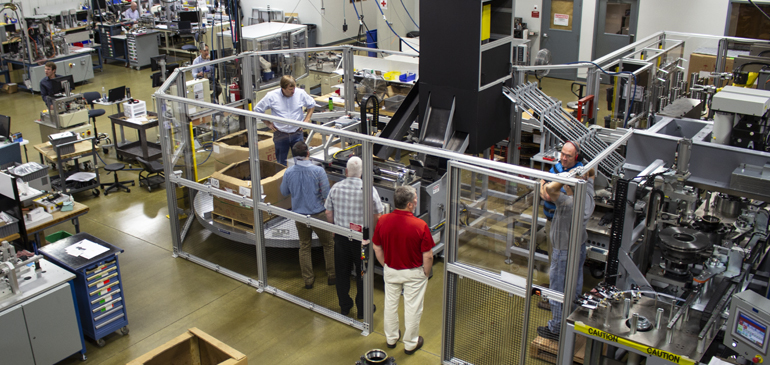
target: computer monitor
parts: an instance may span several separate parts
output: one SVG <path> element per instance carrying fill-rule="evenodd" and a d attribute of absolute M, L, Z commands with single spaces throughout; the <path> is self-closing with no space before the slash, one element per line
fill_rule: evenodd
<path fill-rule="evenodd" d="M 183 11 L 178 13 L 179 19 L 179 21 L 188 21 L 192 23 L 199 23 L 200 21 L 200 15 L 198 11 Z"/>
<path fill-rule="evenodd" d="M 163 84 L 161 76 L 161 72 L 159 71 L 160 72 L 156 72 L 151 75 L 152 82 L 152 86 L 153 88 L 157 88 L 161 86 Z"/>
<path fill-rule="evenodd" d="M 64 88 L 62 84 L 63 80 L 69 82 L 70 90 L 75 90 L 74 80 L 72 75 L 68 75 L 66 76 L 58 76 L 52 79 L 52 83 L 53 89 L 52 91 L 54 95 L 59 94 L 64 92 Z"/>
<path fill-rule="evenodd" d="M 175 69 L 179 67 L 179 64 L 177 63 L 171 63 L 166 66 L 167 76 L 171 74 Z"/>
<path fill-rule="evenodd" d="M 4 137 L 7 139 L 11 138 L 10 137 L 10 130 L 11 118 L 10 116 L 0 115 L 0 136 Z"/>
<path fill-rule="evenodd" d="M 167 61 L 167 56 L 168 55 L 164 54 L 163 55 L 155 56 L 150 58 L 151 64 L 151 71 L 160 71 L 160 66 L 159 61 L 164 60 L 162 61 Z"/>
<path fill-rule="evenodd" d="M 107 10 L 107 1 L 105 0 L 93 0 L 93 5 L 94 9 L 100 10 L 103 11 Z"/>
<path fill-rule="evenodd" d="M 116 102 L 124 99 L 125 97 L 126 86 L 122 86 L 117 88 L 111 89 L 108 92 L 108 101 L 111 102 Z"/>

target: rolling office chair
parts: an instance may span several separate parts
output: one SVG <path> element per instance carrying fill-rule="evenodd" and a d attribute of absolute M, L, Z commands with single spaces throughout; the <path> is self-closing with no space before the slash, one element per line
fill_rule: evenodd
<path fill-rule="evenodd" d="M 165 183 L 165 177 L 162 163 L 156 160 L 152 161 L 146 161 L 140 157 L 136 157 L 136 160 L 142 168 L 139 174 L 139 179 L 140 187 L 143 185 L 147 186 L 148 191 L 152 191 L 152 187 L 161 185 Z"/>
<path fill-rule="evenodd" d="M 127 192 L 131 192 L 127 185 L 129 182 L 133 186 L 135 186 L 135 180 L 119 181 L 117 171 L 125 169 L 125 165 L 121 163 L 112 163 L 104 166 L 104 170 L 110 172 L 114 173 L 114 183 L 104 183 L 100 184 L 103 190 L 105 196 L 107 196 L 112 189 L 120 190 L 122 189 Z M 103 187 L 108 186 L 106 189 Z"/>
<path fill-rule="evenodd" d="M 192 22 L 188 21 L 178 21 L 178 33 L 181 38 L 192 38 L 197 44 L 196 35 L 192 30 Z M 193 62 L 195 53 L 197 52 L 197 46 L 194 44 L 186 44 L 181 47 L 181 49 L 190 52 L 190 65 Z"/>
<path fill-rule="evenodd" d="M 87 102 L 91 106 L 91 110 L 88 111 L 89 118 L 91 121 L 94 128 L 95 135 L 99 136 L 98 135 L 96 124 L 96 117 L 104 115 L 106 113 L 104 109 L 95 109 L 94 101 L 98 100 L 102 98 L 101 94 L 98 92 L 87 92 L 83 94 L 83 95 Z"/>

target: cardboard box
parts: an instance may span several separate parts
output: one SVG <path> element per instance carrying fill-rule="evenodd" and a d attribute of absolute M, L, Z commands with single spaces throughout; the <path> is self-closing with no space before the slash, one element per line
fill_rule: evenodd
<path fill-rule="evenodd" d="M 2 91 L 9 94 L 17 93 L 16 92 L 18 91 L 18 87 L 16 83 L 8 83 L 4 85 L 3 84 Z"/>
<path fill-rule="evenodd" d="M 702 78 L 706 78 L 707 75 L 714 72 L 716 64 L 716 56 L 696 53 L 691 53 L 690 58 L 688 72 L 688 82 L 689 82 L 693 73 L 700 73 Z M 734 59 L 729 57 L 726 60 L 725 72 L 732 72 Z M 713 85 L 713 79 L 709 79 L 708 85 Z"/>
<path fill-rule="evenodd" d="M 210 181 L 213 187 L 217 187 L 222 190 L 245 196 L 251 196 L 253 190 L 252 186 L 249 159 L 240 162 L 231 164 L 225 168 L 212 174 Z M 263 201 L 279 208 L 291 209 L 291 197 L 281 195 L 280 187 L 286 167 L 276 162 L 260 160 L 262 194 L 266 195 Z M 253 208 L 241 206 L 240 203 L 214 196 L 213 201 L 213 215 L 230 219 L 233 226 L 244 229 L 253 230 L 254 222 Z M 276 217 L 263 211 L 263 222 Z"/>
<path fill-rule="evenodd" d="M 126 365 L 176 365 L 189 364 L 212 365 L 248 365 L 247 356 L 202 331 L 196 328 L 191 328 L 185 333 L 173 339 L 136 359 Z"/>
<path fill-rule="evenodd" d="M 214 160 L 214 166 L 216 171 L 220 171 L 231 164 L 246 160 L 249 158 L 248 138 L 247 131 L 243 130 L 223 137 L 217 140 L 213 145 L 212 157 Z M 260 160 L 269 161 L 276 161 L 275 146 L 273 142 L 271 133 L 263 132 L 258 132 L 258 147 Z"/>

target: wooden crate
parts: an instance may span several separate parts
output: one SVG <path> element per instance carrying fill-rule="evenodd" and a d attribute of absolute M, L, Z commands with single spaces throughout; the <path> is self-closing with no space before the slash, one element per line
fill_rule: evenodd
<path fill-rule="evenodd" d="M 538 336 L 530 343 L 529 356 L 553 363 L 556 363 L 558 350 L 559 346 L 559 342 Z M 575 345 L 575 352 L 573 358 L 573 363 L 584 364 L 584 359 L 586 342 L 586 338 L 583 336 L 576 336 Z"/>
<path fill-rule="evenodd" d="M 247 356 L 196 328 L 191 328 L 185 333 L 171 340 L 136 359 L 128 363 L 128 365 L 216 365 L 248 365 Z"/>

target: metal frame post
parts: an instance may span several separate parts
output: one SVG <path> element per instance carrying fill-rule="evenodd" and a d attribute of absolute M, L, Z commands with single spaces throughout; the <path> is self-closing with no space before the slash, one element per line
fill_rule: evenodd
<path fill-rule="evenodd" d="M 585 228 L 583 225 L 583 212 L 585 201 L 585 196 L 587 189 L 587 183 L 581 180 L 574 186 L 573 206 L 566 273 L 564 296 L 562 308 L 563 312 L 560 325 L 560 345 L 556 364 L 563 364 L 566 355 L 571 362 L 574 346 L 573 336 L 569 336 L 565 334 L 567 325 L 566 321 L 568 316 L 572 311 L 572 304 L 574 300 L 574 293 L 576 289 L 577 279 L 577 275 L 569 275 L 569 273 L 575 273 L 578 269 L 582 270 L 584 268 L 578 266 L 579 257 L 582 244 L 581 239 L 580 231 Z"/>
<path fill-rule="evenodd" d="M 249 161 L 252 186 L 251 192 L 253 204 L 254 226 L 258 280 L 258 291 L 261 292 L 268 284 L 267 265 L 266 258 L 264 232 L 262 212 L 260 209 L 256 208 L 261 200 L 261 175 L 259 153 L 258 148 L 249 148 Z M 257 124 L 258 122 L 256 118 L 248 118 L 246 123 L 249 146 L 256 145 L 258 141 Z"/>
<path fill-rule="evenodd" d="M 182 238 L 180 234 L 179 213 L 177 205 L 176 184 L 173 183 L 170 178 L 174 173 L 173 162 L 171 159 L 171 153 L 163 153 L 161 157 L 164 169 L 164 175 L 167 177 L 165 183 L 169 218 L 171 225 L 173 252 L 174 256 L 178 256 L 181 251 Z M 159 126 L 159 131 L 162 141 L 169 141 L 162 145 L 162 149 L 168 147 L 173 148 L 174 144 L 168 131 L 173 127 L 172 120 L 166 119 L 166 112 L 171 113 L 171 111 L 167 110 L 165 101 L 159 98 L 155 98 L 156 108 L 158 112 Z"/>
<path fill-rule="evenodd" d="M 534 267 L 536 260 L 535 258 L 538 226 L 537 224 L 538 220 L 540 200 L 540 195 L 537 191 L 533 191 L 533 206 L 530 232 L 529 255 L 526 282 L 526 286 L 524 314 L 524 322 L 522 327 L 521 340 L 521 347 L 520 352 L 522 355 L 519 362 L 520 365 L 526 365 L 528 346 L 528 333 L 529 325 L 526 321 L 530 318 L 531 308 L 531 302 Z"/>
<path fill-rule="evenodd" d="M 373 162 L 371 158 L 364 158 L 362 161 L 362 172 L 364 213 L 363 222 L 363 239 L 367 240 L 371 239 L 374 227 L 373 220 L 374 207 L 372 203 L 373 187 Z M 371 242 L 368 246 L 366 254 L 369 258 L 366 269 L 367 274 L 364 278 L 364 326 L 363 335 L 368 335 L 371 330 L 373 323 L 373 310 L 374 262 L 376 259 Z M 361 141 L 362 149 L 362 156 L 373 156 L 373 149 L 372 142 L 366 141 Z"/>
<path fill-rule="evenodd" d="M 445 224 L 447 233 L 446 236 L 444 254 L 445 261 L 444 270 L 444 284 L 442 310 L 442 327 L 441 360 L 448 361 L 452 358 L 452 354 L 454 346 L 454 320 L 448 320 L 449 312 L 449 301 L 457 297 L 456 292 L 456 285 L 450 286 L 450 273 L 448 269 L 449 264 L 456 262 L 457 258 L 458 241 L 457 230 L 451 228 L 458 220 L 458 203 L 460 200 L 460 185 L 461 181 L 460 170 L 451 160 L 448 165 L 448 171 L 446 184 L 447 190 L 446 197 L 448 206 L 447 219 Z"/>

